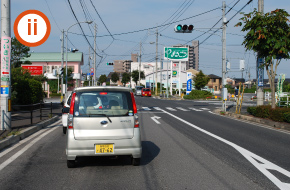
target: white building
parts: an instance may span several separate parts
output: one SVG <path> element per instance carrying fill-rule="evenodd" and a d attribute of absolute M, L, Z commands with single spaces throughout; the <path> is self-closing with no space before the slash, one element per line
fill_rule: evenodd
<path fill-rule="evenodd" d="M 179 69 L 179 63 L 173 63 L 172 65 L 172 69 L 171 71 L 170 62 L 169 62 L 164 61 L 161 65 L 159 61 L 158 63 L 157 61 L 157 72 L 156 71 L 156 62 L 141 62 L 141 71 L 144 71 L 145 77 L 146 78 L 141 80 L 141 84 L 145 85 L 148 88 L 152 88 L 155 86 L 155 82 L 156 74 L 157 73 L 157 82 L 162 84 L 165 89 L 168 85 L 169 88 L 172 83 L 172 88 L 175 89 L 179 89 L 179 79 L 181 82 L 181 89 L 186 89 L 187 83 L 186 63 L 182 62 L 181 65 L 181 74 L 180 75 Z M 139 70 L 139 62 L 132 62 L 131 65 L 131 71 L 138 70 Z M 135 82 L 131 81 L 132 87 L 134 89 L 136 85 Z M 196 73 L 192 73 L 194 77 Z M 169 80 L 169 76 L 170 74 L 170 78 Z"/>

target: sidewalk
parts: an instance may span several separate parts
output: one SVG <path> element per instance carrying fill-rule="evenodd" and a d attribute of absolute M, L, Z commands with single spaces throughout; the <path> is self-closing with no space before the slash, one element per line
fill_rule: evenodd
<path fill-rule="evenodd" d="M 56 117 L 60 118 L 62 114 L 61 115 L 62 106 L 60 102 L 60 97 L 55 97 L 51 98 L 44 98 L 45 107 L 42 107 L 42 111 L 41 113 L 42 117 L 40 117 L 40 109 L 34 110 L 32 113 L 33 118 L 32 121 L 32 126 L 31 123 L 31 113 L 26 111 L 23 111 L 11 112 L 11 126 L 12 130 L 0 130 L 0 142 L 8 136 L 6 135 L 14 135 L 19 134 L 23 131 L 42 122 L 47 121 L 51 119 L 56 116 Z"/>

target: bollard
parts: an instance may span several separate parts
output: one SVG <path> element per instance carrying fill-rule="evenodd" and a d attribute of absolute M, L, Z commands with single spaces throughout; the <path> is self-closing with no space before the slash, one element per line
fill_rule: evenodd
<path fill-rule="evenodd" d="M 40 101 L 40 120 L 42 120 L 42 103 Z"/>
<path fill-rule="evenodd" d="M 30 108 L 31 116 L 31 126 L 33 123 L 33 113 L 32 104 Z"/>
<path fill-rule="evenodd" d="M 51 103 L 51 118 L 52 116 L 52 101 Z"/>

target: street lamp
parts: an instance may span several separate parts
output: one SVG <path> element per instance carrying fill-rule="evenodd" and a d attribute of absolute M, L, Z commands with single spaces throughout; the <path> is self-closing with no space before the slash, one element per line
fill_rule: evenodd
<path fill-rule="evenodd" d="M 67 77 L 68 73 L 67 72 L 67 68 L 68 54 L 68 32 L 70 28 L 78 24 L 83 23 L 91 24 L 93 21 L 86 21 L 82 22 L 78 22 L 70 26 L 66 31 L 66 83 L 65 94 L 67 91 L 67 83 L 68 85 Z"/>

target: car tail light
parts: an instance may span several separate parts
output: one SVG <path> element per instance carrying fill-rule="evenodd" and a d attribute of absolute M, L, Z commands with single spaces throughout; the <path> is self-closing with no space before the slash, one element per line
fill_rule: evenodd
<path fill-rule="evenodd" d="M 107 92 L 100 92 L 100 95 L 107 95 Z"/>
<path fill-rule="evenodd" d="M 137 106 L 135 100 L 134 95 L 135 94 L 131 93 L 131 97 L 133 106 L 134 118 L 134 128 L 139 128 L 139 121 L 137 111 Z"/>
<path fill-rule="evenodd" d="M 76 93 L 73 93 L 71 100 L 70 109 L 70 111 L 68 117 L 68 129 L 73 129 L 73 116 L 75 103 L 75 99 Z"/>
<path fill-rule="evenodd" d="M 99 109 L 102 109 L 104 107 L 100 106 L 99 105 Z"/>

